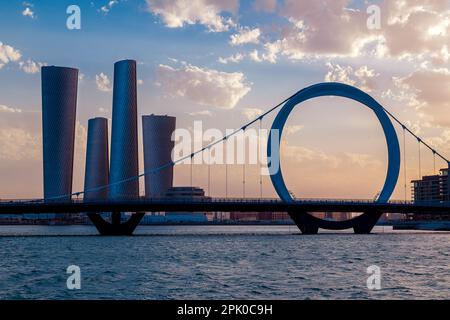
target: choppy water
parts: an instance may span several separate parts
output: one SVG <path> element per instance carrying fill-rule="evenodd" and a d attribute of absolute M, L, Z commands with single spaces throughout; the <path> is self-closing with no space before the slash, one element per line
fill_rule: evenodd
<path fill-rule="evenodd" d="M 376 234 L 364 236 L 349 233 L 339 234 L 328 233 L 315 236 L 300 236 L 294 226 L 265 227 L 261 226 L 183 226 L 175 227 L 155 226 L 139 227 L 135 237 L 99 237 L 92 227 L 0 226 L 0 299 L 332 299 L 383 299 L 387 298 L 404 299 L 450 299 L 450 233 L 396 232 L 378 228 Z M 66 288 L 66 269 L 70 264 L 81 267 L 81 290 L 71 291 Z M 377 264 L 381 269 L 381 291 L 368 291 L 366 267 Z"/>

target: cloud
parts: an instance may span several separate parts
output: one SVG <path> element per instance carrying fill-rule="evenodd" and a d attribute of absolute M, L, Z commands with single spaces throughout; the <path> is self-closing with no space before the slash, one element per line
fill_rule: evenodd
<path fill-rule="evenodd" d="M 29 6 L 28 6 L 22 11 L 22 15 L 28 17 L 32 18 L 33 20 L 36 17 L 35 14 Z"/>
<path fill-rule="evenodd" d="M 201 24 L 207 27 L 210 32 L 220 32 L 227 31 L 235 24 L 231 18 L 222 16 L 221 13 L 227 12 L 233 14 L 237 12 L 239 5 L 239 0 L 222 1 L 220 0 L 193 0 L 189 1 L 181 0 L 146 0 L 150 12 L 161 17 L 166 26 L 170 28 L 179 28 L 185 25 Z"/>
<path fill-rule="evenodd" d="M 258 108 L 246 108 L 242 110 L 242 114 L 249 120 L 252 120 L 256 118 L 262 114 L 263 112 L 263 110 Z"/>
<path fill-rule="evenodd" d="M 4 112 L 13 113 L 21 113 L 22 111 L 22 109 L 9 107 L 4 105 L 0 105 L 0 113 Z"/>
<path fill-rule="evenodd" d="M 138 79 L 137 82 L 138 85 L 143 85 L 144 83 L 145 82 L 141 79 Z"/>
<path fill-rule="evenodd" d="M 347 66 L 343 67 L 338 64 L 333 64 L 329 62 L 326 64 L 329 69 L 328 73 L 325 76 L 325 81 L 330 82 L 339 82 L 348 84 L 354 86 L 356 86 L 363 90 L 368 92 L 372 91 L 375 87 L 375 83 L 374 79 L 379 75 L 373 70 L 366 66 L 362 66 L 355 70 L 352 66 Z"/>
<path fill-rule="evenodd" d="M 98 109 L 98 110 L 100 113 L 107 114 L 111 113 L 110 109 L 101 107 L 99 108 Z"/>
<path fill-rule="evenodd" d="M 428 120 L 437 125 L 446 127 L 450 127 L 450 77 L 450 70 L 446 69 L 436 69 L 432 70 L 420 69 L 404 77 L 394 79 L 395 84 L 400 93 L 400 97 L 407 102 L 409 106 L 414 107 L 422 112 L 427 116 Z"/>
<path fill-rule="evenodd" d="M 325 0 L 321 1 L 311 0 L 285 0 L 277 11 L 279 15 L 287 20 L 288 24 L 278 26 L 276 33 L 271 40 L 264 44 L 266 55 L 271 57 L 269 61 L 274 62 L 280 55 L 285 56 L 289 59 L 353 57 L 369 56 L 379 58 L 393 57 L 400 59 L 431 59 L 433 63 L 448 63 L 450 57 L 448 47 L 450 40 L 450 13 L 448 0 L 416 0 L 406 1 L 388 0 L 380 3 L 381 11 L 381 30 L 369 30 L 367 26 L 367 20 L 369 16 L 366 12 L 366 4 L 360 8 L 354 8 L 355 2 L 350 0 Z"/>
<path fill-rule="evenodd" d="M 0 69 L 5 65 L 9 63 L 10 62 L 16 62 L 20 60 L 21 56 L 21 55 L 20 51 L 16 49 L 11 46 L 4 44 L 0 41 Z"/>
<path fill-rule="evenodd" d="M 285 130 L 288 135 L 294 134 L 302 130 L 305 127 L 302 125 L 290 125 L 286 126 Z"/>
<path fill-rule="evenodd" d="M 31 61 L 33 60 L 29 59 L 26 61 L 20 61 L 19 63 L 20 69 L 29 74 L 34 74 L 40 72 L 41 67 L 45 65 L 46 65 L 46 63 Z"/>
<path fill-rule="evenodd" d="M 23 61 L 21 60 L 22 56 L 21 52 L 13 47 L 4 43 L 0 42 L 0 69 L 10 62 L 18 64 L 20 69 L 26 73 L 31 74 L 38 73 L 42 66 L 46 65 L 46 63 L 36 62 L 30 59 Z"/>
<path fill-rule="evenodd" d="M 261 32 L 259 28 L 249 29 L 251 28 L 241 28 L 237 34 L 235 34 L 231 35 L 230 39 L 230 43 L 233 47 L 234 46 L 253 43 L 251 44 L 258 44 L 259 42 L 259 38 L 261 34 Z"/>
<path fill-rule="evenodd" d="M 112 87 L 111 82 L 108 77 L 108 76 L 101 72 L 100 74 L 96 75 L 96 81 L 97 89 L 104 92 L 110 92 L 112 91 Z"/>
<path fill-rule="evenodd" d="M 191 116 L 212 116 L 212 112 L 208 110 L 204 110 L 200 111 L 187 113 Z"/>
<path fill-rule="evenodd" d="M 291 161 L 296 161 L 294 162 L 301 163 L 311 161 L 317 162 L 318 161 L 326 162 L 328 166 L 335 168 L 343 161 L 339 157 L 332 155 L 327 155 L 325 152 L 300 146 L 290 145 L 287 143 L 281 143 L 281 151 L 283 155 Z"/>
<path fill-rule="evenodd" d="M 118 0 L 112 0 L 108 2 L 105 5 L 100 8 L 100 11 L 105 14 L 108 14 L 110 10 L 111 10 L 114 5 L 118 4 Z"/>
<path fill-rule="evenodd" d="M 185 63 L 177 69 L 167 65 L 159 65 L 156 74 L 156 81 L 157 85 L 161 86 L 165 93 L 171 96 L 175 96 L 184 97 L 200 105 L 213 106 L 226 109 L 233 109 L 242 97 L 243 98 L 251 89 L 245 78 L 244 74 L 239 72 L 228 73 L 212 69 L 203 68 Z"/>
<path fill-rule="evenodd" d="M 26 159 L 38 159 L 40 152 L 40 139 L 30 132 L 20 128 L 0 128 L 0 160 L 12 160 L 16 161 Z"/>
<path fill-rule="evenodd" d="M 346 153 L 344 154 L 348 161 L 347 163 L 354 164 L 362 168 L 368 168 L 368 167 L 372 168 L 376 167 L 377 168 L 382 166 L 382 164 L 380 160 L 375 158 L 374 157 L 373 155 L 357 153 Z"/>
<path fill-rule="evenodd" d="M 222 63 L 223 64 L 233 63 L 237 63 L 243 60 L 245 56 L 243 54 L 237 53 L 237 54 L 224 58 L 223 57 L 219 57 L 218 62 Z"/>

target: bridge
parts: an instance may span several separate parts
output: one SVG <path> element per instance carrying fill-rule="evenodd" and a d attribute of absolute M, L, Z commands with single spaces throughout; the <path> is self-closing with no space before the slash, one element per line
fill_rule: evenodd
<path fill-rule="evenodd" d="M 288 202 L 278 199 L 242 198 L 221 198 L 185 199 L 153 198 L 155 199 L 123 200 L 98 200 L 94 201 L 72 200 L 67 202 L 34 200 L 13 200 L 0 202 L 0 214 L 53 213 L 87 213 L 110 212 L 188 212 L 232 212 L 236 211 L 241 212 L 309 212 L 313 213 L 322 212 L 368 212 L 415 214 L 448 214 L 450 210 L 450 202 L 424 201 L 397 201 L 379 202 L 371 200 L 318 199 L 305 199 Z"/>
<path fill-rule="evenodd" d="M 321 83 L 302 89 L 283 101 L 232 132 L 192 153 L 153 169 L 123 180 L 70 194 L 43 199 L 2 201 L 0 205 L 0 214 L 31 213 L 87 213 L 90 218 L 101 234 L 114 235 L 131 234 L 146 212 L 196 211 L 211 212 L 239 211 L 244 212 L 287 212 L 303 233 L 316 234 L 319 228 L 337 230 L 353 228 L 356 233 L 369 233 L 383 213 L 434 214 L 450 214 L 450 201 L 406 201 L 407 185 L 406 174 L 403 178 L 405 195 L 405 201 L 391 201 L 390 198 L 398 182 L 401 163 L 406 173 L 406 150 L 405 138 L 408 133 L 418 141 L 419 176 L 421 176 L 421 147 L 424 147 L 432 153 L 434 166 L 436 165 L 436 157 L 442 159 L 448 167 L 449 160 L 433 147 L 418 136 L 397 118 L 366 93 L 354 87 L 339 83 Z M 360 103 L 373 111 L 381 124 L 388 148 L 388 167 L 383 188 L 375 200 L 307 199 L 294 199 L 288 190 L 284 181 L 280 162 L 279 147 L 284 126 L 291 111 L 299 104 L 310 99 L 324 96 L 337 96 L 351 99 Z M 265 117 L 280 108 L 271 128 L 267 146 L 268 169 L 273 186 L 280 199 L 263 199 L 262 197 L 255 199 L 245 197 L 245 164 L 243 168 L 243 197 L 238 199 L 227 198 L 183 199 L 163 198 L 126 200 L 115 199 L 101 200 L 78 200 L 83 194 L 111 188 L 118 184 L 127 183 L 176 165 L 212 149 L 216 145 L 223 143 L 238 133 L 246 130 L 250 127 L 261 123 Z M 310 214 L 316 212 L 358 212 L 362 215 L 346 221 L 330 221 L 320 219 Z M 403 162 L 398 137 L 393 123 L 401 127 L 403 145 Z M 120 212 L 135 212 L 127 222 L 121 223 Z M 105 221 L 101 216 L 100 212 L 112 212 L 112 223 Z M 208 165 L 208 187 L 211 183 L 210 167 Z M 192 163 L 191 165 L 191 185 L 192 183 Z"/>
<path fill-rule="evenodd" d="M 316 234 L 319 228 L 334 230 L 340 230 L 354 228 L 356 233 L 369 233 L 373 226 L 383 213 L 390 213 L 440 215 L 450 213 L 450 202 L 422 201 L 397 201 L 379 202 L 371 200 L 317 199 L 309 199 L 295 200 L 288 202 L 278 199 L 223 198 L 187 199 L 154 198 L 156 199 L 87 201 L 79 200 L 63 201 L 23 200 L 0 201 L 0 214 L 49 213 L 86 213 L 96 226 L 101 234 L 116 235 L 131 235 L 135 228 L 146 212 L 235 212 L 287 212 L 304 234 Z M 347 221 L 331 221 L 319 219 L 309 214 L 319 212 L 364 212 L 365 214 Z M 110 225 L 100 217 L 99 212 L 137 212 L 126 222 L 121 224 L 118 215 Z"/>

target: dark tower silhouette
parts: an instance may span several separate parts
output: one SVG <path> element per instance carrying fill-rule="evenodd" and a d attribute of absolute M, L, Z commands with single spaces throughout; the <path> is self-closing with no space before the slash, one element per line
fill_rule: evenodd
<path fill-rule="evenodd" d="M 176 124 L 176 118 L 168 116 L 149 115 L 142 117 L 144 152 L 144 161 L 145 173 L 158 168 L 171 162 L 171 156 L 174 145 L 174 141 L 172 141 L 172 134 L 175 130 Z M 148 198 L 165 196 L 168 189 L 173 186 L 173 166 L 169 166 L 155 173 L 145 174 L 145 196 Z"/>
<path fill-rule="evenodd" d="M 108 188 L 103 186 L 107 186 L 109 182 L 109 165 L 108 130 L 108 120 L 105 118 L 93 118 L 88 121 L 88 132 L 87 143 L 84 188 L 84 200 L 106 200 L 108 197 Z"/>
<path fill-rule="evenodd" d="M 42 122 L 43 156 L 44 198 L 50 200 L 70 200 L 70 196 L 72 189 L 74 147 L 76 116 L 78 73 L 78 69 L 64 67 L 46 66 L 41 68 L 42 96 Z"/>
<path fill-rule="evenodd" d="M 120 182 L 138 175 L 138 147 L 137 124 L 136 65 L 136 61 L 132 60 L 123 60 L 115 63 L 114 68 L 114 84 L 113 99 L 112 122 L 111 148 L 110 179 L 111 186 L 109 192 L 110 199 L 137 199 L 139 195 L 139 183 L 138 179 L 134 179 L 124 182 Z"/>

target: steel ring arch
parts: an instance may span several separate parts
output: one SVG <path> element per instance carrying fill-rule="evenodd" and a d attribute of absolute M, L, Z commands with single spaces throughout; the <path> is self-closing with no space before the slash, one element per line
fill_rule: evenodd
<path fill-rule="evenodd" d="M 388 149 L 388 167 L 384 184 L 381 193 L 376 201 L 380 203 L 387 202 L 390 198 L 394 190 L 397 183 L 400 169 L 400 149 L 397 135 L 394 127 L 389 117 L 382 106 L 372 97 L 358 88 L 346 84 L 330 82 L 328 83 L 321 83 L 310 86 L 300 91 L 288 101 L 284 105 L 277 115 L 273 123 L 269 134 L 267 146 L 267 158 L 270 177 L 274 188 L 282 201 L 289 202 L 294 200 L 287 188 L 282 173 L 280 158 L 280 146 L 283 129 L 290 113 L 297 105 L 307 100 L 324 96 L 335 96 L 347 98 L 359 102 L 372 110 L 378 119 L 382 127 L 385 137 Z M 272 136 L 273 132 L 278 132 L 277 143 L 276 150 L 272 150 Z M 272 168 L 275 160 L 277 168 Z"/>

